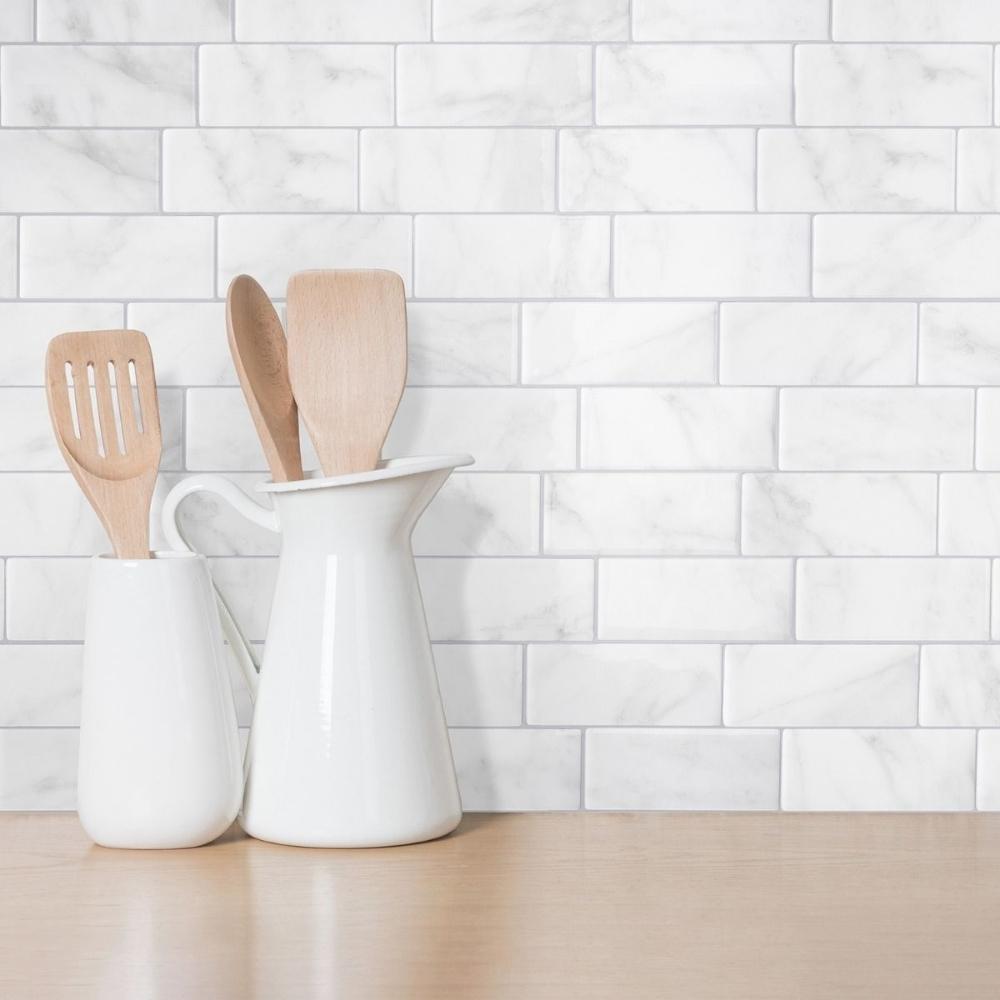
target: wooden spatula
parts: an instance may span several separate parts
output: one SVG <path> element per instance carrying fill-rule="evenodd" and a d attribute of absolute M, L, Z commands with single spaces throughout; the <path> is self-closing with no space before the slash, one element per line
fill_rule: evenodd
<path fill-rule="evenodd" d="M 69 467 L 102 522 L 119 559 L 149 559 L 149 513 L 161 452 L 161 435 L 152 356 L 146 336 L 134 329 L 64 333 L 49 342 L 46 359 L 46 384 L 49 409 L 57 441 Z"/>
<path fill-rule="evenodd" d="M 249 275 L 239 275 L 231 281 L 227 294 L 227 326 L 229 345 L 240 383 L 260 439 L 274 482 L 296 481 L 303 478 L 300 447 L 298 411 L 289 380 L 286 340 L 279 317 L 264 289 Z"/>
<path fill-rule="evenodd" d="M 292 389 L 326 476 L 373 470 L 380 459 L 381 449 L 400 400 L 405 385 L 407 349 L 404 281 L 396 273 L 384 270 L 331 270 L 301 272 L 290 277 L 287 290 L 288 359 Z"/>

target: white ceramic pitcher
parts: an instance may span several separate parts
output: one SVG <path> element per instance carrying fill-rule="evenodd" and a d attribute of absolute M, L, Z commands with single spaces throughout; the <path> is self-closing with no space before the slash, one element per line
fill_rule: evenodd
<path fill-rule="evenodd" d="M 461 806 L 410 541 L 417 519 L 454 469 L 473 462 L 469 455 L 389 460 L 372 472 L 257 486 L 274 500 L 274 511 L 259 506 L 223 476 L 192 476 L 177 484 L 164 501 L 164 531 L 173 548 L 188 550 L 177 526 L 176 510 L 183 497 L 202 491 L 218 494 L 254 523 L 281 534 L 281 553 L 264 654 L 258 678 L 252 654 L 223 604 L 223 624 L 254 694 L 254 711 L 246 759 L 246 785 L 240 822 L 247 833 L 260 839 L 299 846 L 336 847 L 387 846 L 432 839 L 453 830 L 461 818 Z"/>

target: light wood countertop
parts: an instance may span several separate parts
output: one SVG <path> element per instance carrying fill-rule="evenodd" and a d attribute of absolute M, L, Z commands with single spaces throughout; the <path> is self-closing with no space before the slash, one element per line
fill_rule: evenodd
<path fill-rule="evenodd" d="M 558 814 L 468 816 L 454 835 L 426 845 L 370 851 L 312 851 L 250 841 L 235 831 L 206 849 L 159 852 L 110 851 L 90 845 L 73 814 L 0 814 L 0 998 L 9 999 L 299 1000 L 443 1000 L 447 998 L 726 1000 L 966 1000 L 1000 996 L 1000 815 Z"/>

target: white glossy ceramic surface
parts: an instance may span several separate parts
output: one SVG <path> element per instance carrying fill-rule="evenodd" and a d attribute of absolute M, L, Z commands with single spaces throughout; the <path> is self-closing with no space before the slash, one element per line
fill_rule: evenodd
<path fill-rule="evenodd" d="M 274 498 L 275 512 L 260 507 L 221 476 L 205 475 L 188 478 L 173 488 L 164 505 L 164 528 L 172 545 L 185 548 L 174 518 L 178 503 L 191 492 L 210 491 L 223 497 L 253 521 L 282 533 L 281 556 L 248 747 L 246 788 L 240 823 L 252 837 L 293 845 L 328 847 L 388 846 L 436 838 L 454 829 L 461 817 L 461 805 L 410 541 L 415 522 L 454 468 L 472 462 L 468 455 L 390 460 L 371 472 L 257 487 Z"/>
<path fill-rule="evenodd" d="M 82 825 L 94 841 L 106 847 L 171 848 L 198 846 L 214 839 L 228 828 L 238 812 L 242 786 L 239 736 L 234 703 L 226 669 L 224 648 L 205 559 L 197 555 L 166 552 L 147 560 L 122 560 L 99 556 L 92 561 L 85 635 L 77 806 Z"/>

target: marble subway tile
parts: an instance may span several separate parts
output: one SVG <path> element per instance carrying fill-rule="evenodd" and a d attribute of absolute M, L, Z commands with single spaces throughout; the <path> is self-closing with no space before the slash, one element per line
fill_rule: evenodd
<path fill-rule="evenodd" d="M 555 134 L 537 129 L 367 129 L 361 133 L 361 211 L 412 212 L 546 212 L 554 210 L 555 164 Z"/>
<path fill-rule="evenodd" d="M 1000 146 L 996 129 L 990 128 L 959 129 L 957 141 L 957 210 L 965 212 L 996 212 L 1000 207 Z"/>
<path fill-rule="evenodd" d="M 526 126 L 587 124 L 591 119 L 591 48 L 583 45 L 401 45 L 397 51 L 396 80 L 398 125 L 521 125 Z"/>
<path fill-rule="evenodd" d="M 751 129 L 580 129 L 560 130 L 560 209 L 564 211 L 739 211 L 754 209 L 754 135 Z"/>
<path fill-rule="evenodd" d="M 83 639 L 87 589 L 90 572 L 90 560 L 82 558 L 56 558 L 34 559 L 12 558 L 6 560 L 6 638 L 15 641 L 79 641 Z"/>
<path fill-rule="evenodd" d="M 207 126 L 343 126 L 388 124 L 392 122 L 393 92 L 392 46 L 384 45 L 206 45 L 199 48 L 199 123 Z"/>
<path fill-rule="evenodd" d="M 581 464 L 588 469 L 696 469 L 774 468 L 775 393 L 771 390 L 748 388 L 681 388 L 586 388 L 582 391 Z"/>
<path fill-rule="evenodd" d="M 777 297 L 809 295 L 809 217 L 804 215 L 626 215 L 615 218 L 614 295 L 622 297 Z"/>
<path fill-rule="evenodd" d="M 994 215 L 948 214 L 924 215 L 844 215 L 817 216 L 814 231 L 814 294 L 821 297 L 902 298 L 992 298 L 1000 296 L 1000 273 L 992 265 L 1000 253 L 1000 217 Z"/>
<path fill-rule="evenodd" d="M 116 329 L 123 326 L 123 308 L 119 303 L 81 302 L 36 303 L 20 302 L 0 302 L 0 331 L 6 331 L 0 338 L 0 386 L 43 386 L 45 382 L 45 354 L 48 342 L 54 336 L 62 332 L 91 329 Z"/>
<path fill-rule="evenodd" d="M 438 643 L 433 652 L 440 689 L 448 725 L 464 727 L 519 726 L 522 714 L 522 647 L 518 645 Z"/>
<path fill-rule="evenodd" d="M 80 707 L 82 645 L 27 644 L 0 643 L 0 727 L 51 727 L 79 725 Z"/>
<path fill-rule="evenodd" d="M 221 302 L 178 302 L 162 301 L 132 303 L 127 306 L 127 326 L 145 333 L 150 342 L 155 362 L 157 382 L 162 386 L 219 385 L 229 386 L 238 384 L 237 377 L 229 351 L 226 331 L 225 304 Z"/>
<path fill-rule="evenodd" d="M 941 555 L 1000 555 L 1000 474 L 945 474 L 940 477 L 939 513 L 940 549 Z"/>
<path fill-rule="evenodd" d="M 915 378 L 916 307 L 912 304 L 860 302 L 728 302 L 722 304 L 720 316 L 720 380 L 723 384 L 788 385 L 862 385 L 913 384 Z"/>
<path fill-rule="evenodd" d="M 73 810 L 76 805 L 76 790 L 78 730 L 70 728 L 47 728 L 43 729 L 0 729 L 0 810 Z"/>
<path fill-rule="evenodd" d="M 353 211 L 356 207 L 356 134 L 349 130 L 282 129 L 168 129 L 163 136 L 163 192 L 165 212 L 308 212 Z"/>
<path fill-rule="evenodd" d="M 948 130 L 903 129 L 762 129 L 758 138 L 758 206 L 761 211 L 813 212 L 950 211 L 954 203 L 954 134 Z"/>
<path fill-rule="evenodd" d="M 835 44 L 800 46 L 795 52 L 796 123 L 800 125 L 868 126 L 889 125 L 933 126 L 984 125 L 991 123 L 991 48 L 986 45 L 968 45 Z"/>
<path fill-rule="evenodd" d="M 811 388 L 781 390 L 780 407 L 779 467 L 787 470 L 951 470 L 972 468 L 973 399 L 971 390 L 922 388 Z"/>
<path fill-rule="evenodd" d="M 742 552 L 753 555 L 935 555 L 937 477 L 932 474 L 872 473 L 756 473 L 743 476 L 742 503 Z"/>
<path fill-rule="evenodd" d="M 31 41 L 34 33 L 34 0 L 7 0 L 0 7 L 0 41 Z"/>
<path fill-rule="evenodd" d="M 985 470 L 1000 470 L 1000 389 L 994 388 L 979 389 L 976 395 L 976 442 L 975 447 L 976 457 L 975 468 Z"/>
<path fill-rule="evenodd" d="M 17 219 L 12 216 L 0 217 L 0 296 L 7 297 L 13 297 L 17 295 L 18 281 L 18 227 Z"/>
<path fill-rule="evenodd" d="M 0 69 L 0 117 L 4 126 L 59 127 L 150 127 L 195 124 L 195 82 L 194 49 L 187 46 L 166 46 L 38 45 L 4 47 Z"/>
<path fill-rule="evenodd" d="M 1000 304 L 981 302 L 938 302 L 920 304 L 919 365 L 919 381 L 924 384 L 955 385 L 1000 385 Z"/>
<path fill-rule="evenodd" d="M 535 42 L 542 41 L 569 42 L 608 41 L 628 38 L 629 12 L 627 0 L 549 0 L 545 4 L 527 3 L 522 0 L 436 0 L 434 7 L 434 37 L 436 41 L 498 42 L 503 41 Z"/>
<path fill-rule="evenodd" d="M 221 296 L 233 277 L 241 272 L 253 275 L 272 297 L 284 297 L 288 277 L 294 272 L 308 269 L 335 268 L 384 268 L 398 272 L 409 289 L 412 233 L 410 218 L 398 215 L 307 215 L 273 214 L 269 215 L 234 215 L 221 217 L 218 224 L 219 252 L 218 288 Z"/>
<path fill-rule="evenodd" d="M 585 804 L 588 809 L 627 810 L 766 810 L 778 808 L 779 782 L 779 736 L 778 732 L 707 729 L 658 730 L 654 729 L 598 729 L 586 733 Z"/>
<path fill-rule="evenodd" d="M 407 382 L 412 385 L 451 385 L 458 386 L 511 384 L 517 380 L 518 306 L 508 303 L 412 302 L 407 305 L 408 337 L 408 359 Z"/>
<path fill-rule="evenodd" d="M 1000 729 L 979 731 L 978 736 L 976 779 L 977 783 L 976 796 L 976 809 L 987 811 L 1000 811 Z"/>
<path fill-rule="evenodd" d="M 927 558 L 877 558 L 831 559 L 806 558 L 797 562 L 796 611 L 796 636 L 802 640 L 877 641 L 983 641 L 989 637 L 990 569 L 987 559 Z"/>
<path fill-rule="evenodd" d="M 750 125 L 791 124 L 792 109 L 791 55 L 788 45 L 703 44 L 699 45 L 601 45 L 596 50 L 596 123 L 602 126 L 625 125 Z"/>
<path fill-rule="evenodd" d="M 426 0 L 370 0 L 364 3 L 331 3 L 326 0 L 285 0 L 277 4 L 270 0 L 238 0 L 235 6 L 235 36 L 238 41 L 271 42 L 378 42 L 427 40 L 430 36 L 430 3 Z"/>
<path fill-rule="evenodd" d="M 28 216 L 21 221 L 21 295 L 26 298 L 210 298 L 214 290 L 212 277 L 214 245 L 213 220 L 207 217 L 169 218 L 158 216 Z"/>
<path fill-rule="evenodd" d="M 578 731 L 525 729 L 455 729 L 451 731 L 451 741 L 463 808 L 467 811 L 491 811 L 576 810 L 580 803 L 580 772 L 581 738 Z"/>
<path fill-rule="evenodd" d="M 833 0 L 832 36 L 837 40 L 876 41 L 886 40 L 942 42 L 949 41 L 993 41 L 1000 38 L 1000 9 L 980 0 L 951 0 L 943 4 L 933 0 L 908 0 L 904 3 L 863 0 Z"/>
<path fill-rule="evenodd" d="M 152 131 L 6 129 L 0 132 L 0 212 L 155 212 L 158 208 L 158 136 Z"/>
<path fill-rule="evenodd" d="M 682 639 L 713 640 L 777 640 L 791 637 L 792 571 L 791 560 L 777 559 L 677 558 L 673 559 L 627 558 L 601 558 L 598 579 L 598 638 L 605 639 L 672 640 Z"/>
<path fill-rule="evenodd" d="M 87 0 L 37 0 L 37 36 L 39 40 L 49 42 L 200 42 L 229 40 L 230 34 L 230 0 L 171 0 L 170 4 L 157 0 L 103 0 L 99 3 L 92 3 Z"/>
<path fill-rule="evenodd" d="M 827 39 L 828 0 L 742 0 L 736 4 L 728 0 L 634 0 L 632 7 L 634 37 L 641 41 L 800 40 Z"/>
<path fill-rule="evenodd" d="M 528 647 L 526 701 L 528 723 L 532 725 L 573 726 L 712 726 L 720 722 L 721 654 L 718 645 L 603 644 L 532 645 Z"/>
<path fill-rule="evenodd" d="M 515 473 L 456 473 L 449 478 L 418 522 L 413 538 L 414 551 L 419 555 L 450 556 L 505 556 L 538 554 L 539 548 L 539 523 L 540 489 L 537 475 Z"/>
<path fill-rule="evenodd" d="M 796 811 L 945 811 L 974 809 L 975 733 L 970 730 L 868 729 L 836 730 L 786 730 L 783 741 L 781 808 Z"/>
<path fill-rule="evenodd" d="M 920 725 L 925 726 L 952 727 L 1000 727 L 1000 650 L 995 645 L 957 645 L 930 645 L 922 648 L 920 663 Z"/>
<path fill-rule="evenodd" d="M 418 567 L 431 639 L 437 641 L 475 641 L 588 640 L 593 637 L 593 589 L 594 565 L 592 560 L 524 558 L 452 559 L 418 559 Z"/>
<path fill-rule="evenodd" d="M 738 550 L 738 476 L 729 474 L 693 473 L 578 473 L 552 473 L 545 477 L 544 549 L 547 554 L 604 554 L 735 555 Z"/>
<path fill-rule="evenodd" d="M 426 298 L 521 298 L 600 297 L 608 295 L 609 273 L 609 219 L 598 216 L 512 215 L 426 215 L 416 219 L 416 294 Z"/>
<path fill-rule="evenodd" d="M 723 697 L 724 722 L 728 726 L 814 727 L 915 726 L 917 720 L 918 648 L 914 646 L 870 645 L 814 645 L 800 644 L 726 646 Z"/>
<path fill-rule="evenodd" d="M 716 306 L 708 303 L 621 302 L 556 302 L 526 304 L 522 307 L 522 365 L 524 382 L 540 384 L 677 383 L 708 383 L 714 381 L 716 344 Z"/>

